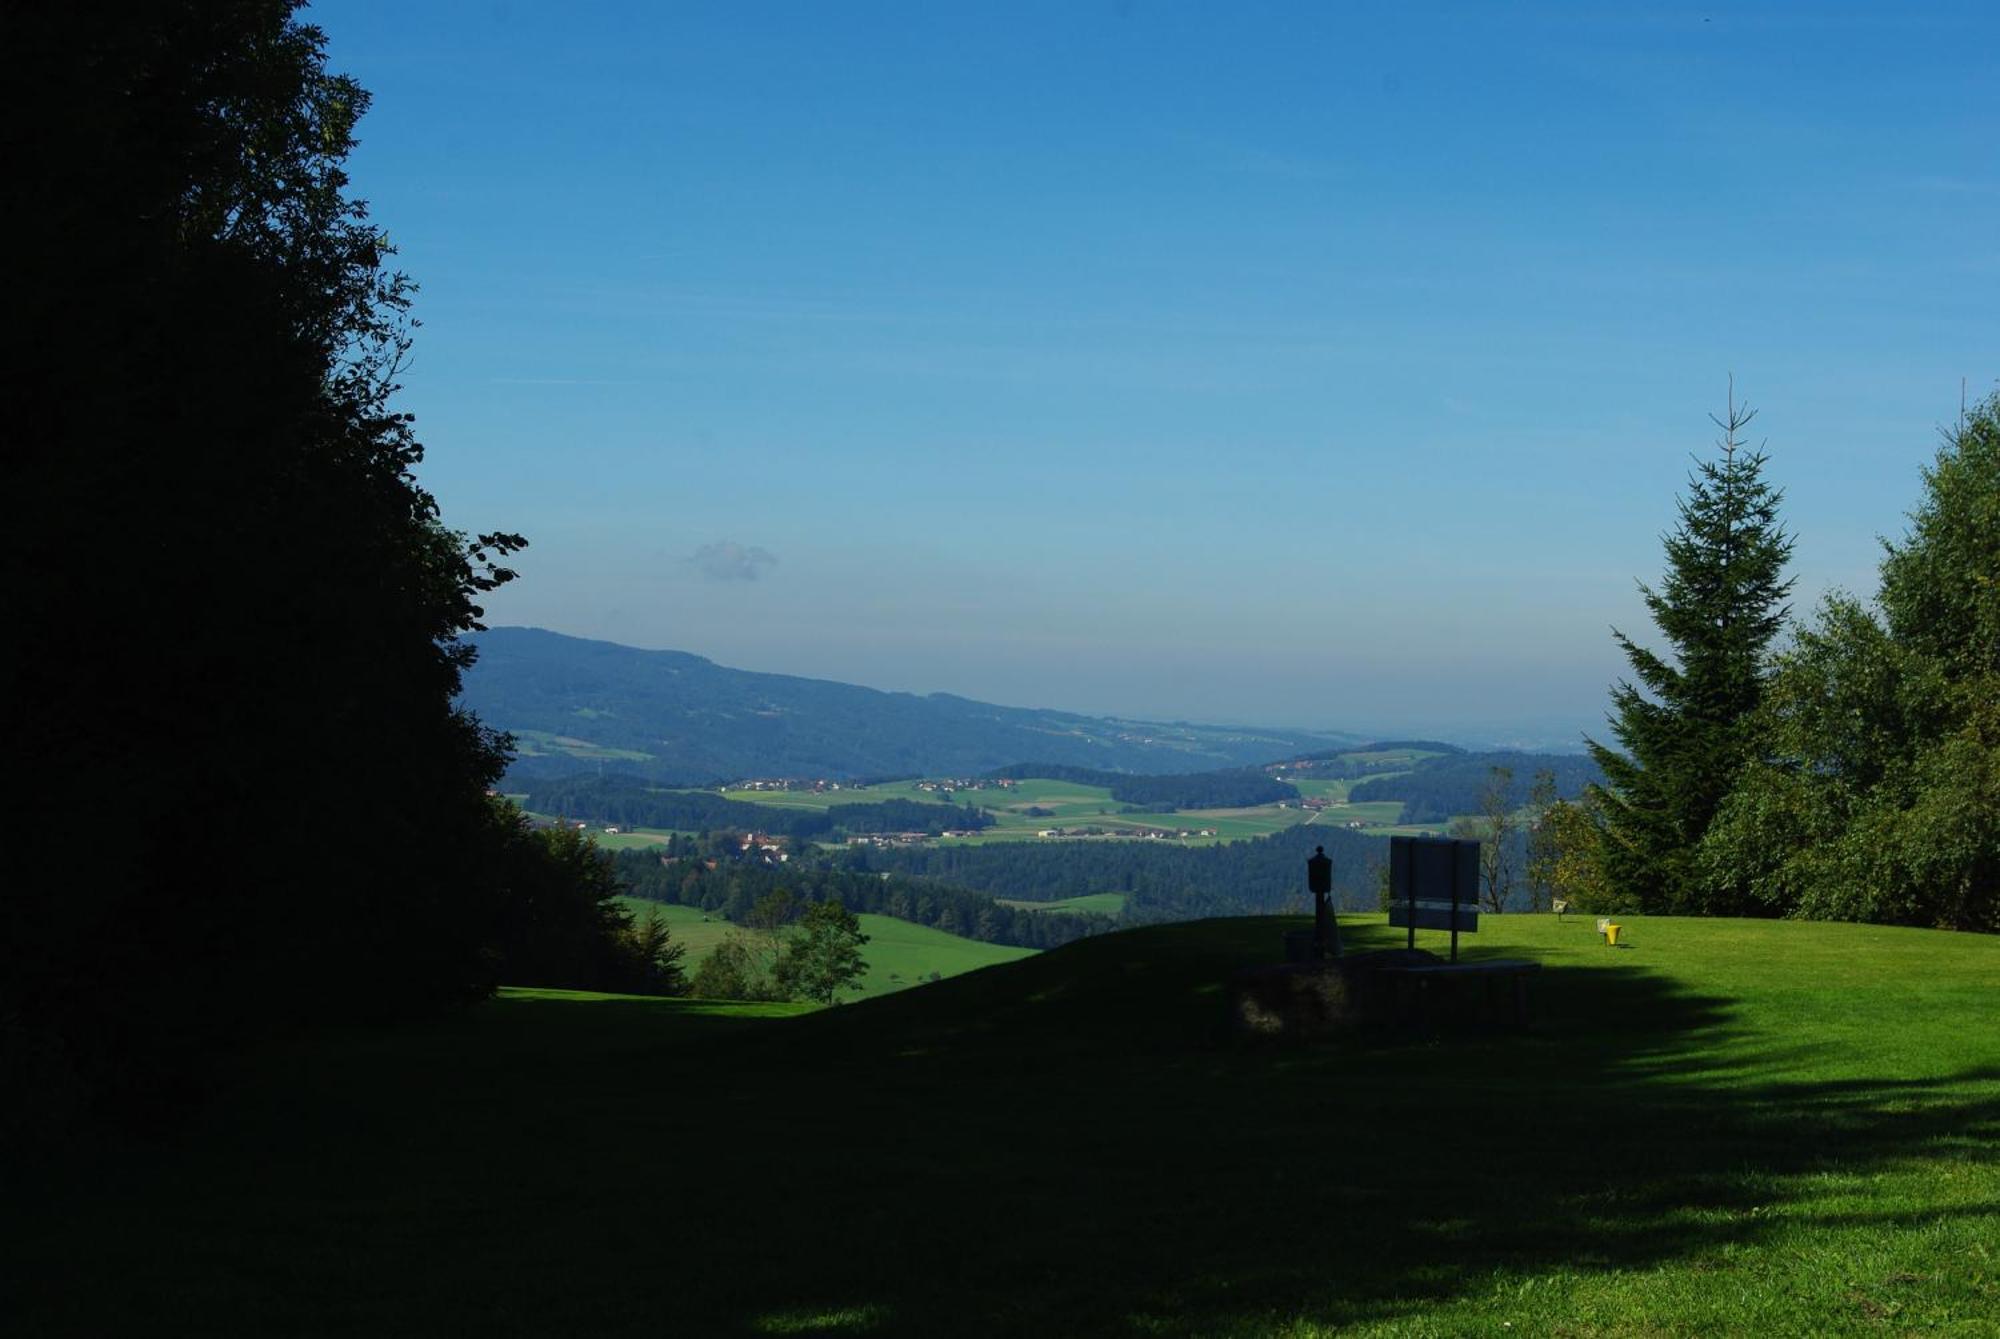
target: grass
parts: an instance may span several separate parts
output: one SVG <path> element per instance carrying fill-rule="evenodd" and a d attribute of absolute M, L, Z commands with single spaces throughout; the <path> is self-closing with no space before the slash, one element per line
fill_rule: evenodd
<path fill-rule="evenodd" d="M 947 978 L 986 967 L 1034 956 L 1036 950 L 981 942 L 887 916 L 862 913 L 858 918 L 871 941 L 861 949 L 868 969 L 859 986 L 863 998 L 903 989 L 918 984 L 932 972 Z"/>
<path fill-rule="evenodd" d="M 643 762 L 651 760 L 652 755 L 642 751 L 624 749 L 545 731 L 520 729 L 512 731 L 519 752 L 523 757 L 565 756 L 584 761 L 624 761 Z"/>
<path fill-rule="evenodd" d="M 592 833 L 600 849 L 611 850 L 639 849 L 663 845 L 674 835 L 695 835 L 684 830 L 637 828 L 621 830 L 617 833 L 609 833 L 597 828 Z"/>
<path fill-rule="evenodd" d="M 866 998 L 918 985 L 933 972 L 944 978 L 1033 955 L 1035 950 L 981 942 L 888 916 L 862 913 L 858 918 L 870 941 L 861 951 L 868 968 L 854 997 Z M 688 949 L 682 965 L 690 975 L 719 941 L 738 928 L 718 915 L 690 907 L 622 896 L 618 901 L 640 918 L 655 910 L 669 923 L 674 938 Z"/>
<path fill-rule="evenodd" d="M 1538 957 L 1537 1027 L 1525 1034 L 1363 1038 L 1317 1047 L 1237 1048 L 1218 1036 L 1222 980 L 1232 968 L 1272 958 L 1288 918 L 1205 922 L 1125 932 L 828 1012 L 521 992 L 427 1025 L 303 1039 L 250 1057 L 197 1120 L 150 1139 L 97 1140 L 12 1197 L 0 1268 L 8 1333 L 44 1336 L 122 1333 L 896 1335 L 1993 1335 L 2000 1314 L 2000 940 L 1876 927 L 1630 919 L 1631 950 L 1606 950 L 1585 921 L 1485 917 L 1467 952 Z M 1376 917 L 1343 917 L 1350 947 L 1398 942 Z"/>
<path fill-rule="evenodd" d="M 1360 778 L 1325 779 L 1313 778 L 1285 778 L 1306 797 L 1323 797 L 1337 803 L 1345 802 L 1351 790 L 1366 780 L 1386 779 L 1407 775 L 1407 771 L 1379 771 Z"/>
<path fill-rule="evenodd" d="M 718 914 L 704 911 L 699 908 L 659 902 L 622 895 L 616 900 L 640 920 L 650 914 L 657 914 L 669 924 L 673 940 L 682 944 L 688 950 L 682 961 L 685 970 L 691 974 L 700 961 L 729 933 L 739 928 Z"/>
<path fill-rule="evenodd" d="M 1071 912 L 1115 917 L 1121 914 L 1126 900 L 1126 894 L 1115 892 L 1104 892 L 1042 902 L 999 898 L 995 900 L 1002 905 L 1034 911 Z"/>
<path fill-rule="evenodd" d="M 897 799 L 926 803 L 946 803 L 939 793 L 920 790 L 915 780 L 872 785 L 867 787 L 844 786 L 838 790 L 819 791 L 725 790 L 720 793 L 728 799 L 783 809 L 825 810 L 836 805 L 872 804 Z M 995 792 L 981 791 L 968 793 L 978 798 Z"/>

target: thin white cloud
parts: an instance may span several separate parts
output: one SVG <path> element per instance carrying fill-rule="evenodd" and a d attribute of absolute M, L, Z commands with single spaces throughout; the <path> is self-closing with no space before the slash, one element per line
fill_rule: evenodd
<path fill-rule="evenodd" d="M 776 555 L 759 546 L 747 546 L 725 539 L 700 546 L 687 560 L 708 578 L 720 581 L 754 581 L 778 561 Z"/>

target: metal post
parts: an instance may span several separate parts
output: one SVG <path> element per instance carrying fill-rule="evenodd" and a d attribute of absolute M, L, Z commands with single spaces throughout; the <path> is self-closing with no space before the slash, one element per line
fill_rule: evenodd
<path fill-rule="evenodd" d="M 1408 930 L 1407 939 L 1407 947 L 1411 952 L 1415 949 L 1416 909 L 1416 856 L 1414 848 L 1407 862 L 1405 871 L 1407 891 Z"/>
<path fill-rule="evenodd" d="M 1451 922 L 1450 962 L 1455 964 L 1458 950 L 1458 915 L 1459 907 L 1456 852 L 1454 850 L 1451 884 L 1452 891 L 1450 916 Z"/>

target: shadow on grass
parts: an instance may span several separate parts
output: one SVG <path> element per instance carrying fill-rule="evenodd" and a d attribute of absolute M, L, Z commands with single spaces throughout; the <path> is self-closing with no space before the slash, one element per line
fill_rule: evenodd
<path fill-rule="evenodd" d="M 631 1002 L 515 1001 L 429 1031 L 300 1054 L 154 1170 L 66 1210 L 59 1225 L 22 1244 L 10 1284 L 37 1332 L 107 1332 L 169 1311 L 203 1317 L 214 1331 L 357 1332 L 938 1334 L 1263 1332 L 1296 1321 L 1331 1326 L 1418 1318 L 1511 1277 L 1714 1264 L 1800 1224 L 1798 1187 L 1818 1171 L 1870 1174 L 1929 1148 L 1990 1160 L 2000 1107 L 1991 1070 L 1940 1078 L 1770 1078 L 1814 1070 L 1816 1052 L 1743 1033 L 1731 1005 L 1642 970 L 1550 967 L 1535 986 L 1541 1025 L 1527 1035 L 1357 1038 L 1324 1047 L 1242 1050 L 1219 1035 L 1221 977 L 1264 953 L 1270 922 L 1219 922 L 1093 942 L 924 989 L 776 1024 Z M 1991 1207 L 1886 1203 L 1819 1214 L 1829 1226 L 1927 1221 Z"/>

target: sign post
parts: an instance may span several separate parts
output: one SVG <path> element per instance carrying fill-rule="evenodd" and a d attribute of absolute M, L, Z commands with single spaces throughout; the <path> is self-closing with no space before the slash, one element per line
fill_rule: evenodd
<path fill-rule="evenodd" d="M 1443 929 L 1451 931 L 1451 962 L 1456 962 L 1458 933 L 1477 931 L 1477 892 L 1479 841 L 1443 838 L 1392 837 L 1391 842 L 1391 892 L 1390 925 L 1408 927 L 1408 947 L 1414 950 L 1416 929 Z"/>

